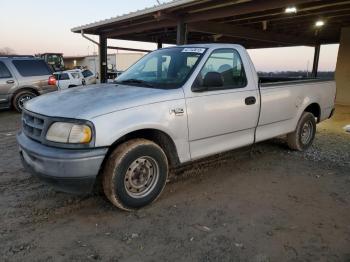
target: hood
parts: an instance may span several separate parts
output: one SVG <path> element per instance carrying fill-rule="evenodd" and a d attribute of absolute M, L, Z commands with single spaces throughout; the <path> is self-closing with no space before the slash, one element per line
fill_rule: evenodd
<path fill-rule="evenodd" d="M 143 105 L 153 103 L 184 98 L 184 95 L 181 88 L 168 90 L 141 87 L 111 84 L 102 84 L 100 85 L 95 85 L 71 88 L 73 89 L 62 90 L 44 95 L 28 101 L 25 105 L 25 109 L 35 113 L 41 114 L 46 116 L 84 119 L 88 120 L 100 115 L 106 114 L 112 112 Z"/>

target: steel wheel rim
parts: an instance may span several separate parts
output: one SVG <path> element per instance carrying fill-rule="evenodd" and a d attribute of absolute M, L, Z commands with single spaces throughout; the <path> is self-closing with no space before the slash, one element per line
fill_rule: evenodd
<path fill-rule="evenodd" d="M 145 197 L 151 193 L 155 187 L 159 178 L 159 167 L 156 161 L 151 157 L 147 156 L 143 156 L 138 158 L 131 163 L 128 168 L 125 175 L 124 180 L 125 189 L 128 195 L 134 198 L 141 198 Z"/>
<path fill-rule="evenodd" d="M 26 94 L 26 95 L 21 96 L 18 101 L 19 101 L 19 105 L 20 109 L 23 109 L 24 103 L 32 99 L 34 97 L 31 95 Z"/>
<path fill-rule="evenodd" d="M 313 130 L 313 126 L 311 122 L 312 121 L 309 121 L 305 122 L 302 128 L 301 133 L 301 143 L 305 145 L 309 143 L 312 137 Z"/>

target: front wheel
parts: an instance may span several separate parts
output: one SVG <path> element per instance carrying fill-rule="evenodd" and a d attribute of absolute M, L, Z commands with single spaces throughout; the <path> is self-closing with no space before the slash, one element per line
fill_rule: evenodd
<path fill-rule="evenodd" d="M 310 147 L 313 142 L 315 136 L 316 130 L 316 122 L 315 117 L 312 113 L 306 112 L 304 112 L 301 117 L 297 125 L 297 127 L 295 131 L 289 134 L 288 134 L 287 138 L 288 142 L 288 145 L 291 149 L 299 151 L 303 151 Z"/>
<path fill-rule="evenodd" d="M 166 183 L 168 172 L 168 163 L 167 158 L 163 150 L 156 144 L 151 141 L 143 139 L 133 139 L 122 144 L 116 148 L 108 158 L 106 165 L 102 174 L 102 179 L 103 189 L 106 196 L 114 205 L 124 210 L 131 210 L 140 208 L 147 205 L 156 200 L 161 193 Z"/>

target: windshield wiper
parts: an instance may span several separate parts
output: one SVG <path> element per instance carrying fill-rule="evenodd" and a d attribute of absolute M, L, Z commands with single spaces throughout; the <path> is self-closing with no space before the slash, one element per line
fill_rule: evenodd
<path fill-rule="evenodd" d="M 125 79 L 127 80 L 123 80 L 119 82 L 116 83 L 129 84 L 127 83 L 132 84 L 140 84 L 144 85 L 148 87 L 155 87 L 152 84 L 146 81 L 137 79 Z"/>

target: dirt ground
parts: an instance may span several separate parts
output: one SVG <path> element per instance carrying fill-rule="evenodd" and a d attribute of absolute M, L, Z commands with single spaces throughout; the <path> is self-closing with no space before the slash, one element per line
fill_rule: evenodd
<path fill-rule="evenodd" d="M 159 200 L 150 206 L 133 213 L 123 212 L 115 208 L 102 196 L 75 196 L 56 192 L 24 171 L 20 163 L 14 136 L 20 124 L 20 115 L 10 111 L 0 111 L 0 261 L 183 261 L 350 261 L 350 133 L 345 133 L 342 127 L 350 123 L 350 108 L 338 107 L 336 117 L 319 125 L 314 146 L 305 153 L 290 152 L 281 138 L 258 144 L 251 156 L 242 150 L 219 155 L 180 169 L 176 171 Z"/>

